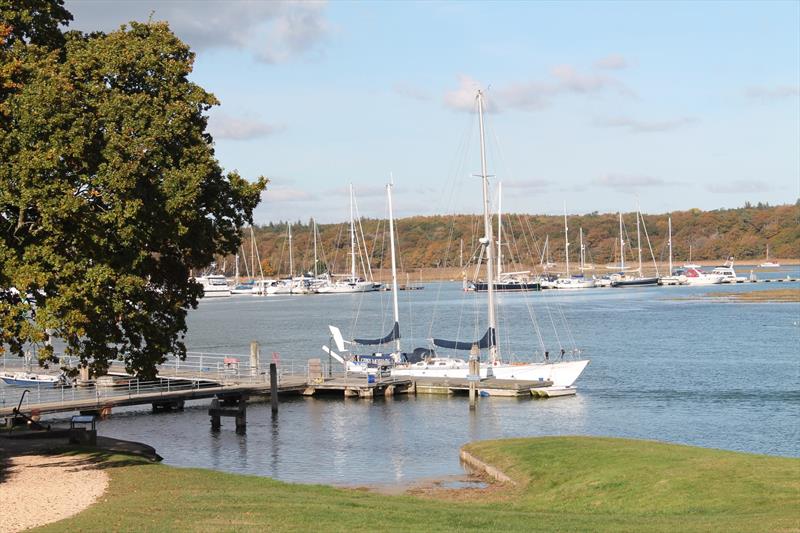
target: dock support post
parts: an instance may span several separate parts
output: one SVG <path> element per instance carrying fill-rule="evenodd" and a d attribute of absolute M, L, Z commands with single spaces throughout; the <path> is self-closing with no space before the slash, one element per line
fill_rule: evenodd
<path fill-rule="evenodd" d="M 219 430 L 221 427 L 221 418 L 219 414 L 220 404 L 218 397 L 214 397 L 211 402 L 209 412 L 211 415 L 211 426 L 212 430 Z"/>
<path fill-rule="evenodd" d="M 276 363 L 270 363 L 270 391 L 271 407 L 272 413 L 277 413 L 278 409 L 278 384 L 277 367 Z"/>
<path fill-rule="evenodd" d="M 242 397 L 239 401 L 238 412 L 235 418 L 235 428 L 236 433 L 242 434 L 246 432 L 246 398 Z"/>
<path fill-rule="evenodd" d="M 259 371 L 259 362 L 260 356 L 259 343 L 256 341 L 252 341 L 250 345 L 250 372 L 253 377 L 257 376 Z"/>
<path fill-rule="evenodd" d="M 473 344 L 470 354 L 469 363 L 469 374 L 467 378 L 469 381 L 469 406 L 470 410 L 474 410 L 476 407 L 477 387 L 477 383 L 480 378 L 479 350 L 477 345 Z"/>

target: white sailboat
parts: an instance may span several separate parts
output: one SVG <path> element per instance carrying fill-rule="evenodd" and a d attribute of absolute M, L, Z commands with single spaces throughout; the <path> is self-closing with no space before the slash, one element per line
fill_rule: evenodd
<path fill-rule="evenodd" d="M 616 276 L 612 278 L 612 287 L 645 286 L 657 285 L 659 279 L 657 265 L 656 268 L 656 276 L 644 276 L 643 272 L 642 255 L 641 228 L 643 221 L 640 211 L 637 206 L 636 217 L 637 249 L 638 255 L 638 265 L 635 276 L 629 274 L 624 271 L 624 242 L 622 234 L 622 216 L 620 212 L 620 234 L 622 271 Z M 649 237 L 648 239 L 648 247 L 649 245 Z M 655 266 L 655 260 L 653 262 Z"/>
<path fill-rule="evenodd" d="M 350 260 L 351 270 L 349 275 L 338 275 L 340 279 L 319 285 L 316 290 L 321 294 L 332 294 L 353 293 L 368 292 L 378 290 L 374 283 L 358 277 L 356 273 L 356 238 L 354 214 L 354 196 L 352 183 L 349 188 L 350 206 L 350 235 L 351 245 Z"/>
<path fill-rule="evenodd" d="M 552 382 L 554 390 L 569 391 L 590 360 L 562 360 L 555 362 L 511 364 L 502 361 L 498 350 L 495 294 L 494 283 L 495 269 L 494 244 L 492 225 L 490 220 L 489 185 L 486 161 L 483 112 L 483 93 L 478 90 L 477 99 L 480 133 L 480 152 L 485 236 L 479 240 L 485 249 L 487 257 L 487 307 L 488 329 L 480 340 L 472 342 L 463 342 L 440 339 L 431 339 L 435 346 L 448 349 L 477 351 L 483 349 L 488 351 L 488 361 L 480 363 L 480 374 L 482 378 L 492 376 L 496 378 L 532 381 L 540 380 Z M 422 376 L 466 378 L 469 372 L 468 363 L 460 358 L 438 357 L 410 364 L 399 365 L 392 369 L 392 374 L 400 376 Z M 560 353 L 564 358 L 565 350 Z"/>
<path fill-rule="evenodd" d="M 692 251 L 693 247 L 690 241 L 689 248 L 689 255 L 688 262 L 683 265 L 684 268 L 689 269 L 689 268 L 696 269 L 698 270 L 702 268 L 702 265 L 695 263 L 692 262 Z"/>
<path fill-rule="evenodd" d="M 669 275 L 659 278 L 659 285 L 664 285 L 671 286 L 687 284 L 687 279 L 683 272 L 679 271 L 674 273 L 673 271 L 672 248 L 671 216 L 668 217 L 668 238 L 669 260 L 668 264 L 669 270 L 668 269 Z"/>
<path fill-rule="evenodd" d="M 382 367 L 388 367 L 403 361 L 404 355 L 401 351 L 400 337 L 398 291 L 392 197 L 391 191 L 393 185 L 391 181 L 387 186 L 387 196 L 389 216 L 390 247 L 391 251 L 392 295 L 394 323 L 391 331 L 386 336 L 376 339 L 354 339 L 350 341 L 345 341 L 339 328 L 329 324 L 332 339 L 340 353 L 335 353 L 328 345 L 321 348 L 332 357 L 344 364 L 347 372 L 374 374 L 380 371 Z M 376 346 L 388 344 L 394 342 L 395 350 L 388 353 L 374 353 L 370 355 L 359 355 L 352 352 L 346 345 Z"/>
<path fill-rule="evenodd" d="M 566 207 L 566 202 L 564 205 L 564 219 L 565 241 L 565 269 L 566 267 L 565 277 L 559 277 L 555 282 L 555 288 L 571 290 L 581 289 L 594 288 L 595 284 L 595 279 L 587 279 L 581 274 L 571 277 L 569 261 L 569 251 L 570 243 L 568 237 L 568 225 Z M 583 261 L 581 261 L 581 268 L 583 265 Z M 581 247 L 583 246 L 581 241 Z"/>
<path fill-rule="evenodd" d="M 766 247 L 766 261 L 760 264 L 759 265 L 760 268 L 779 268 L 781 265 L 778 263 L 769 260 L 769 244 L 767 244 Z"/>
<path fill-rule="evenodd" d="M 494 291 L 510 292 L 533 291 L 537 291 L 541 289 L 541 285 L 539 281 L 530 279 L 530 271 L 503 272 L 502 233 L 502 183 L 498 183 L 498 226 L 497 249 L 497 272 L 494 282 Z M 484 280 L 478 280 L 472 283 L 472 289 L 481 292 L 487 291 L 488 283 Z"/>

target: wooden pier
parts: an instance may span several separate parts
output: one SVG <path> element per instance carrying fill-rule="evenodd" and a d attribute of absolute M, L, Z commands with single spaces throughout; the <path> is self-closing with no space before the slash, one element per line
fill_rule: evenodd
<path fill-rule="evenodd" d="M 358 373 L 334 372 L 314 359 L 301 366 L 291 362 L 279 369 L 275 362 L 262 369 L 258 361 L 258 351 L 256 346 L 249 362 L 225 356 L 218 361 L 204 354 L 191 361 L 174 361 L 159 367 L 157 381 L 141 381 L 112 366 L 107 378 L 95 380 L 90 386 L 57 387 L 53 388 L 40 386 L 25 394 L 19 389 L 3 388 L 0 400 L 0 419 L 34 420 L 43 415 L 78 412 L 103 417 L 109 416 L 115 408 L 150 404 L 153 412 L 182 410 L 187 401 L 211 400 L 210 412 L 212 428 L 220 429 L 222 416 L 235 417 L 237 431 L 246 431 L 246 403 L 270 398 L 273 412 L 278 410 L 278 400 L 286 395 L 317 396 L 325 395 L 359 399 L 389 398 L 403 394 L 469 394 L 470 382 L 466 379 L 419 377 L 395 377 L 385 374 L 369 375 Z M 575 394 L 574 389 L 555 389 L 550 381 L 523 381 L 486 378 L 474 383 L 479 396 L 499 397 L 549 397 Z"/>

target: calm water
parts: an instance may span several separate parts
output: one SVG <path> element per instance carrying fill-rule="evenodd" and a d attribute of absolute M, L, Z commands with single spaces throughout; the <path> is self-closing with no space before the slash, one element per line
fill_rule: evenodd
<path fill-rule="evenodd" d="M 268 404 L 249 405 L 247 435 L 235 435 L 232 420 L 223 420 L 222 432 L 211 433 L 206 403 L 198 403 L 182 413 L 151 415 L 136 411 L 118 412 L 98 426 L 101 434 L 150 443 L 171 465 L 204 467 L 273 477 L 290 481 L 348 484 L 408 482 L 422 478 L 460 473 L 456 449 L 467 441 L 514 436 L 563 435 L 601 435 L 642 438 L 775 455 L 800 456 L 800 304 L 721 302 L 679 299 L 704 293 L 764 290 L 790 286 L 783 283 L 697 288 L 600 289 L 570 293 L 548 291 L 531 295 L 501 295 L 501 346 L 505 353 L 531 353 L 541 349 L 530 316 L 534 316 L 549 350 L 556 351 L 559 341 L 570 347 L 570 334 L 592 362 L 578 382 L 578 396 L 547 400 L 482 398 L 476 413 L 469 413 L 466 397 L 420 396 L 368 401 L 338 398 L 298 398 L 282 401 L 279 415 L 273 419 Z M 190 315 L 188 343 L 192 350 L 246 354 L 250 340 L 260 341 L 263 355 L 277 352 L 283 362 L 323 356 L 319 346 L 328 342 L 327 324 L 338 324 L 347 335 L 355 325 L 360 336 L 377 336 L 389 330 L 389 293 L 257 298 L 247 296 L 205 301 Z M 476 313 L 483 313 L 483 295 L 463 294 L 458 283 L 430 284 L 424 291 L 401 292 L 401 309 L 406 346 L 421 346 L 430 335 L 465 339 L 479 335 L 472 324 Z M 570 333 L 561 325 L 556 339 L 552 324 L 566 321 Z M 795 270 L 776 272 L 772 276 L 800 275 Z"/>

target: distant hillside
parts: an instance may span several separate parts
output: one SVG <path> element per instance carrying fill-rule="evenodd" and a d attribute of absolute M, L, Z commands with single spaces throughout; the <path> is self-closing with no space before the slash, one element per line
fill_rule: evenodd
<path fill-rule="evenodd" d="M 703 212 L 696 209 L 672 213 L 673 251 L 676 261 L 685 262 L 691 256 L 693 260 L 721 261 L 732 256 L 739 262 L 764 258 L 767 244 L 772 258 L 800 259 L 800 202 L 793 205 L 747 207 Z M 483 233 L 481 217 L 474 215 L 418 216 L 398 220 L 399 252 L 403 271 L 442 266 L 459 266 L 461 243 L 463 239 L 463 260 L 465 264 L 478 248 L 477 240 Z M 562 263 L 564 259 L 564 219 L 559 216 L 503 214 L 503 238 L 508 262 L 530 267 L 539 264 L 545 240 L 549 235 L 549 255 L 554 262 Z M 578 262 L 580 227 L 583 231 L 588 262 L 600 265 L 619 262 L 619 223 L 617 213 L 569 216 L 571 262 Z M 255 240 L 262 263 L 268 275 L 288 273 L 287 223 L 271 224 L 254 228 Z M 349 271 L 350 237 L 348 224 L 320 224 L 318 244 L 321 268 L 328 265 L 333 272 Z M 389 265 L 387 224 L 385 220 L 361 219 L 361 225 L 373 269 Z M 292 223 L 295 273 L 311 269 L 313 262 L 311 221 Z M 643 216 L 656 260 L 667 260 L 667 214 Z M 636 218 L 634 213 L 623 213 L 626 235 L 626 261 L 635 260 L 635 253 L 627 246 L 636 244 Z M 244 252 L 250 264 L 251 246 L 248 229 L 245 233 Z M 227 274 L 233 273 L 233 257 L 224 260 Z M 650 259 L 643 228 L 642 233 L 645 260 Z"/>

